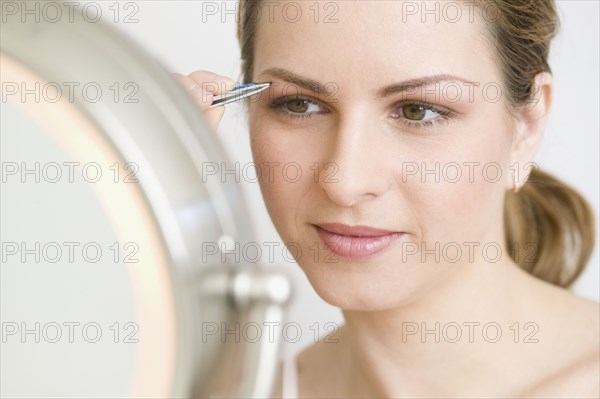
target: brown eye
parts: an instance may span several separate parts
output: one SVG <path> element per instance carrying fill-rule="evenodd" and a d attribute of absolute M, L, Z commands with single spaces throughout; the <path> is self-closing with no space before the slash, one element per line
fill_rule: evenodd
<path fill-rule="evenodd" d="M 304 113 L 308 110 L 309 106 L 309 102 L 307 100 L 299 99 L 295 99 L 288 101 L 286 104 L 288 109 L 293 112 L 296 113 Z"/>
<path fill-rule="evenodd" d="M 406 125 L 412 128 L 427 128 L 435 126 L 442 122 L 449 121 L 454 115 L 451 110 L 444 109 L 440 109 L 432 105 L 415 101 L 411 101 L 394 105 L 394 110 L 391 114 L 392 119 L 396 122 Z"/>
<path fill-rule="evenodd" d="M 404 117 L 410 120 L 419 121 L 424 119 L 427 113 L 428 109 L 422 105 L 416 104 L 406 104 L 402 106 L 402 112 Z"/>

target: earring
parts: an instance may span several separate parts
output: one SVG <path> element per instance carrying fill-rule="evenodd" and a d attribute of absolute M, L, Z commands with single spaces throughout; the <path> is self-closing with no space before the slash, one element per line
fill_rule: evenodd
<path fill-rule="evenodd" d="M 518 180 L 514 172 L 515 171 L 512 171 L 512 175 L 513 185 L 510 191 L 514 193 L 518 192 L 519 188 L 520 189 Z"/>

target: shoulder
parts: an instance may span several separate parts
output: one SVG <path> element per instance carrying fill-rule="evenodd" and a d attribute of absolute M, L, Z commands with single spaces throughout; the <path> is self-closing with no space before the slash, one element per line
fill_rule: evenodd
<path fill-rule="evenodd" d="M 600 346 L 600 303 L 578 296 L 570 291 L 563 289 L 559 289 L 560 293 L 556 297 L 555 302 L 548 310 L 554 314 L 552 326 L 553 324 L 557 331 L 561 332 L 560 337 L 563 340 L 567 339 L 571 342 L 566 342 L 570 347 L 582 349 L 582 354 L 588 354 L 597 352 Z"/>
<path fill-rule="evenodd" d="M 277 365 L 274 377 L 273 384 L 272 392 L 270 397 L 278 399 L 282 398 L 283 392 L 283 361 L 279 361 Z"/>
<path fill-rule="evenodd" d="M 320 342 L 310 345 L 305 348 L 296 356 L 287 358 L 278 362 L 274 377 L 271 397 L 275 399 L 280 399 L 284 398 L 284 389 L 285 385 L 291 382 L 286 380 L 286 367 L 290 366 L 291 361 L 295 362 L 296 382 L 298 390 L 300 384 L 306 385 L 306 379 L 310 382 L 317 376 L 321 375 L 322 371 L 318 368 L 323 365 L 323 349 L 325 349 Z M 303 392 L 306 393 L 304 388 Z"/>
<path fill-rule="evenodd" d="M 549 397 L 560 398 L 600 398 L 600 352 L 596 351 L 589 356 L 584 357 L 562 369 L 559 373 L 547 378 L 528 390 L 522 397 L 537 398 L 545 398 Z"/>
<path fill-rule="evenodd" d="M 299 397 L 338 397 L 338 394 L 344 386 L 345 379 L 343 377 L 344 365 L 348 363 L 346 356 L 348 356 L 348 351 L 344 349 L 342 343 L 345 338 L 346 330 L 344 324 L 333 332 L 323 337 L 318 341 L 311 344 L 299 352 L 295 358 L 296 364 L 298 392 Z"/>
<path fill-rule="evenodd" d="M 547 316 L 543 327 L 548 331 L 548 341 L 543 350 L 547 353 L 546 361 L 556 361 L 556 366 L 551 374 L 544 376 L 531 387 L 524 396 L 529 397 L 600 398 L 600 303 L 580 297 L 565 289 L 553 287 L 549 295 L 545 296 Z"/>
<path fill-rule="evenodd" d="M 571 344 L 576 355 L 555 378 L 552 382 L 548 382 L 548 387 L 554 387 L 556 392 L 563 392 L 567 397 L 600 398 L 600 303 L 578 297 L 571 293 L 571 303 L 567 303 L 566 309 L 569 313 L 569 325 L 564 327 L 568 333 L 565 338 L 572 340 Z"/>

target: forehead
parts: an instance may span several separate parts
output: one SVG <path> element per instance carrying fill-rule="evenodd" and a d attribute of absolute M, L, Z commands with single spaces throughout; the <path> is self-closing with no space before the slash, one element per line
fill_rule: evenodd
<path fill-rule="evenodd" d="M 443 73 L 461 76 L 473 80 L 491 80 L 490 76 L 497 76 L 495 62 L 480 16 L 471 2 L 429 0 L 425 1 L 386 1 L 359 0 L 355 1 L 291 1 L 267 2 L 261 6 L 261 15 L 255 38 L 254 74 L 257 79 L 262 71 L 275 66 L 306 74 L 322 81 L 332 82 L 343 81 L 347 85 L 383 85 L 382 80 L 389 81 Z"/>

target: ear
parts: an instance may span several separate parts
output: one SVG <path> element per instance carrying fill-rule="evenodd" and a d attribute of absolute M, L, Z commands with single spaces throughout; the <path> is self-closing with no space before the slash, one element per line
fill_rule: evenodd
<path fill-rule="evenodd" d="M 517 190 L 525 183 L 533 169 L 532 164 L 534 158 L 542 142 L 552 100 L 553 88 L 553 82 L 551 74 L 547 72 L 541 72 L 535 76 L 532 91 L 532 96 L 530 100 L 520 108 L 515 117 L 515 129 L 514 129 L 510 168 L 513 172 L 517 173 L 514 177 Z M 510 186 L 513 186 L 513 173 L 509 173 Z"/>

